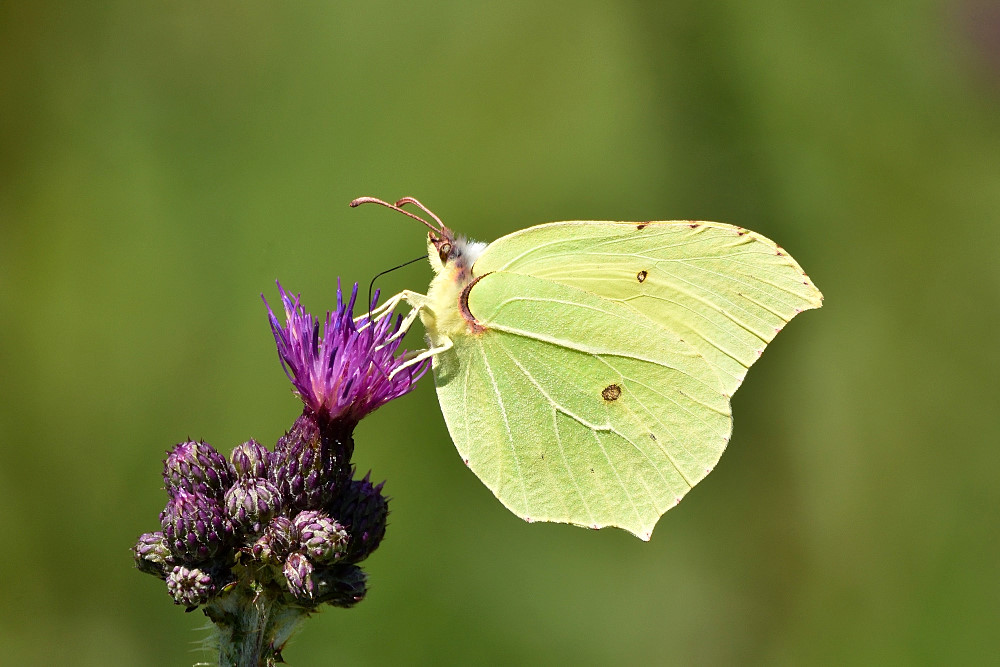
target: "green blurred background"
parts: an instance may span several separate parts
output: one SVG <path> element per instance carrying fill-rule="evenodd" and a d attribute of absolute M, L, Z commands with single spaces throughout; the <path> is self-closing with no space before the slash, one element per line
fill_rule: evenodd
<path fill-rule="evenodd" d="M 1000 318 L 1000 13 L 995 2 L 861 1 L 826 3 L 683 0 L 679 2 L 473 3 L 0 3 L 0 517 L 0 663 L 26 665 L 183 665 L 212 658 L 198 649 L 206 619 L 173 606 L 160 582 L 133 570 L 129 548 L 140 533 L 158 528 L 163 451 L 190 435 L 226 451 L 251 436 L 272 444 L 299 412 L 273 348 L 259 292 L 276 299 L 276 277 L 316 312 L 334 305 L 337 276 L 359 282 L 423 252 L 424 232 L 417 224 L 379 208 L 347 209 L 356 195 L 417 196 L 454 228 L 485 240 L 546 220 L 707 218 L 740 224 L 773 238 L 790 251 L 825 293 L 826 305 L 795 320 L 768 351 L 734 399 L 735 435 L 716 472 L 662 519 L 648 545 L 620 531 L 524 524 L 505 510 L 462 464 L 450 443 L 429 380 L 360 425 L 356 458 L 393 496 L 389 537 L 368 563 L 370 596 L 354 610 L 328 610 L 308 622 L 284 654 L 292 664 L 957 664 L 998 660 L 1000 414 L 996 333 Z M 430 269 L 419 263 L 379 280 L 385 292 L 425 288 Z"/>

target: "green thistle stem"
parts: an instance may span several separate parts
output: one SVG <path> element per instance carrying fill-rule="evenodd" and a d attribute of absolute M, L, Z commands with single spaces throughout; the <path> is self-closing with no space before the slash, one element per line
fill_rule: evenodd
<path fill-rule="evenodd" d="M 300 606 L 289 606 L 286 596 L 277 590 L 259 589 L 243 585 L 218 595 L 204 608 L 205 613 L 216 625 L 220 667 L 272 667 L 283 662 L 281 655 L 282 649 L 299 624 L 310 613 Z"/>

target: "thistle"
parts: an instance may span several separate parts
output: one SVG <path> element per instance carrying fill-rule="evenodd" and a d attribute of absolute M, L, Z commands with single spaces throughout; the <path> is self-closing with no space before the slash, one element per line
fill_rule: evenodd
<path fill-rule="evenodd" d="M 375 550 L 385 533 L 388 503 L 380 484 L 372 485 L 368 476 L 352 481 L 353 430 L 360 420 L 383 404 L 408 392 L 427 369 L 427 363 L 407 363 L 406 353 L 398 353 L 401 319 L 388 312 L 353 319 L 357 284 L 346 303 L 338 285 L 337 306 L 322 322 L 305 311 L 298 299 L 279 286 L 284 325 L 264 300 L 281 363 L 303 405 L 303 412 L 270 451 L 254 439 L 238 445 L 228 460 L 204 441 L 184 441 L 167 452 L 163 476 L 168 499 L 160 518 L 160 531 L 143 534 L 132 549 L 137 569 L 160 578 L 175 603 L 191 611 L 200 607 L 216 626 L 220 665 L 244 666 L 273 665 L 281 661 L 281 650 L 299 623 L 323 604 L 349 608 L 365 598 L 368 578 L 358 564 Z"/>

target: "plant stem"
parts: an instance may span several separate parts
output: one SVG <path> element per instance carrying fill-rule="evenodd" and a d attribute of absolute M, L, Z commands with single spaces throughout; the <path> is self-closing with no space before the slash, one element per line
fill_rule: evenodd
<path fill-rule="evenodd" d="M 216 625 L 220 667 L 272 667 L 282 662 L 281 650 L 299 624 L 309 613 L 303 607 L 288 606 L 281 596 L 272 594 L 266 589 L 256 591 L 247 586 L 238 586 L 232 590 L 219 595 L 205 607 L 205 613 Z"/>

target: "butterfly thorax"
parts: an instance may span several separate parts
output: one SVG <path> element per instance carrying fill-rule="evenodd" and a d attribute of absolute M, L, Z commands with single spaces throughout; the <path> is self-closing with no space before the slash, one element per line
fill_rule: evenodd
<path fill-rule="evenodd" d="M 474 323 L 470 321 L 467 309 L 462 307 L 463 292 L 474 282 L 473 267 L 475 261 L 486 247 L 485 243 L 469 241 L 461 237 L 445 238 L 435 237 L 432 233 L 428 241 L 428 257 L 436 275 L 431 281 L 428 292 L 430 307 L 421 310 L 421 320 L 434 346 L 440 345 L 445 337 L 454 340 L 457 336 L 468 335 L 474 331 Z"/>

